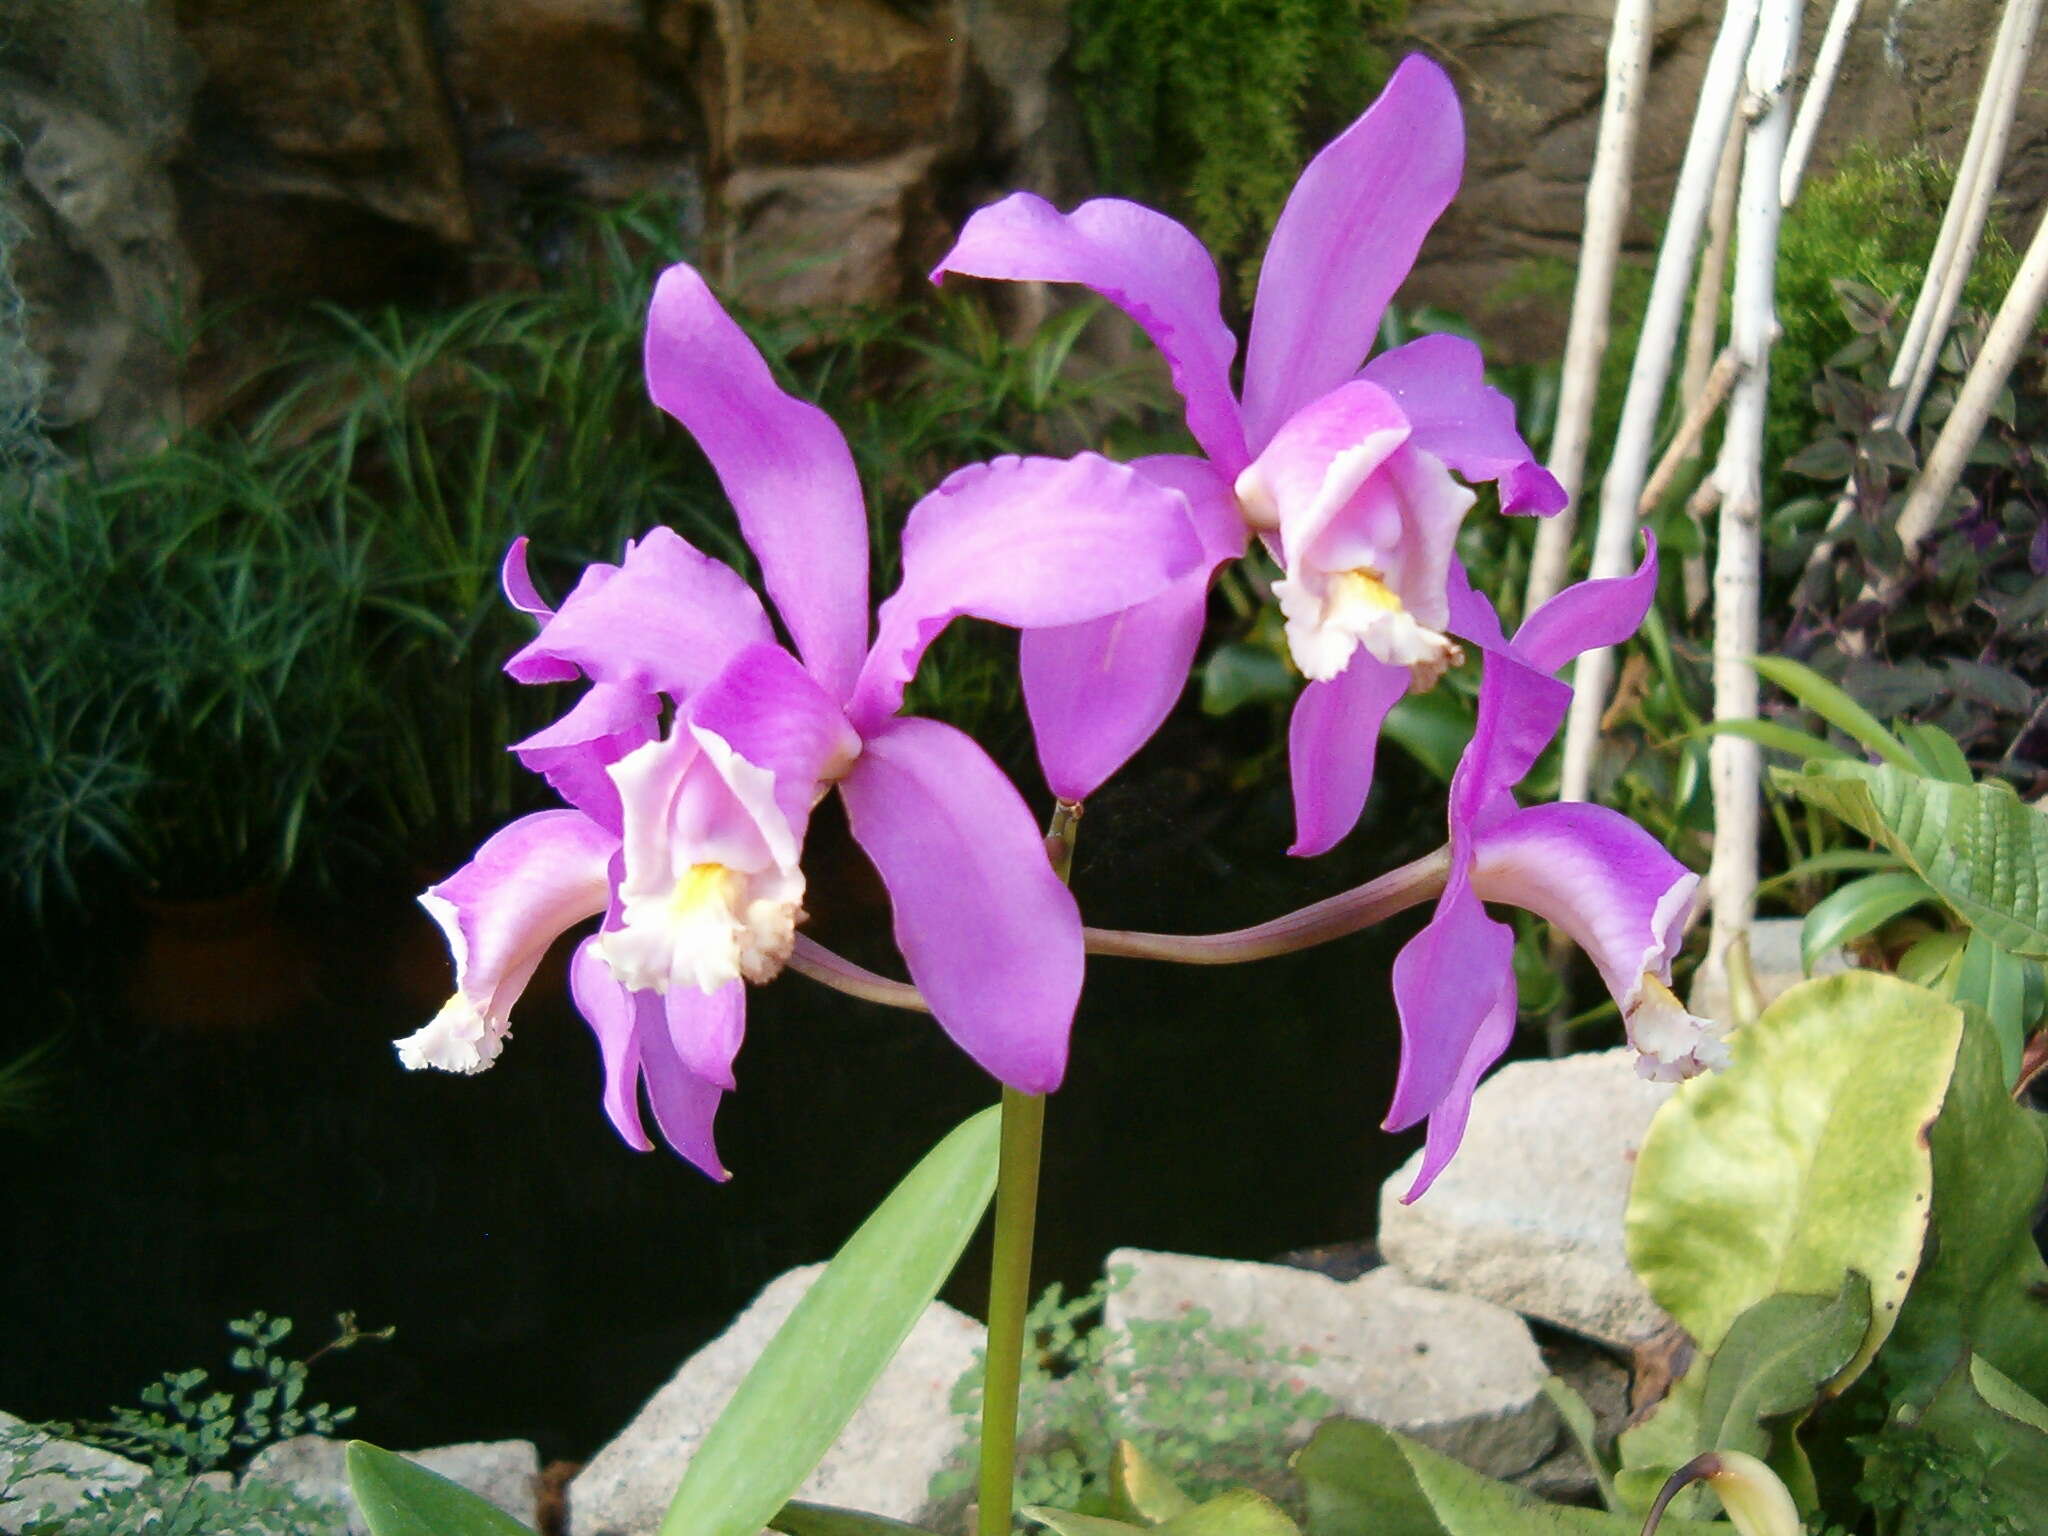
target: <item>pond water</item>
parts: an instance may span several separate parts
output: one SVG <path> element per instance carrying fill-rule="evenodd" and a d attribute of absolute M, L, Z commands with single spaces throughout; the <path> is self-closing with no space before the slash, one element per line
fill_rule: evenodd
<path fill-rule="evenodd" d="M 393 894 L 295 913 L 315 961 L 316 999 L 265 1027 L 206 1033 L 141 1029 L 120 1003 L 134 925 L 44 935 L 15 967 L 27 1005 L 7 1032 L 10 1047 L 65 1029 L 54 1094 L 32 1128 L 0 1130 L 10 1177 L 0 1215 L 9 1256 L 0 1274 L 0 1406 L 29 1417 L 95 1416 L 166 1369 L 225 1363 L 224 1321 L 258 1307 L 297 1318 L 302 1352 L 326 1340 L 339 1310 L 398 1336 L 320 1362 L 314 1396 L 360 1405 L 357 1433 L 396 1447 L 515 1436 L 537 1440 L 544 1458 L 587 1458 L 775 1273 L 828 1255 L 926 1147 L 994 1095 L 992 1086 L 926 1019 L 854 1002 L 793 975 L 752 993 L 749 1033 L 719 1132 L 732 1183 L 716 1187 L 669 1153 L 633 1154 L 600 1113 L 596 1050 L 557 982 L 537 981 L 499 1066 L 474 1079 L 401 1072 L 387 1043 L 423 1018 L 392 981 L 392 955 L 421 948 L 421 920 Z M 1086 1285 L 1119 1243 L 1252 1258 L 1370 1234 L 1379 1183 L 1415 1145 L 1378 1131 L 1397 1059 L 1388 966 L 1418 915 L 1306 954 L 1227 969 L 1094 961 L 1066 1085 L 1050 1107 L 1037 1280 Z M 1243 795 L 1221 787 L 1244 763 L 1197 720 L 1096 800 L 1083 823 L 1075 884 L 1092 923 L 1200 932 L 1261 921 L 1376 873 L 1440 840 L 1441 794 L 1390 751 L 1364 827 L 1335 855 L 1306 863 L 1281 856 L 1289 825 L 1277 762 Z M 892 969 L 879 888 L 829 817 L 812 834 L 813 933 L 879 968 Z M 979 1312 L 986 1238 L 972 1247 L 947 1299 Z M 1203 771 L 1145 766 L 1195 760 Z"/>

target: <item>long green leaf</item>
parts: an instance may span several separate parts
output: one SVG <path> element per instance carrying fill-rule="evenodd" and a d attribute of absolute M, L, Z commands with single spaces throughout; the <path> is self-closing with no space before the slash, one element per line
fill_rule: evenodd
<path fill-rule="evenodd" d="M 405 1458 L 362 1441 L 352 1441 L 346 1449 L 346 1463 L 352 1494 L 372 1536 L 534 1536 L 530 1529 L 465 1488 Z"/>
<path fill-rule="evenodd" d="M 1857 761 L 1853 754 L 1822 739 L 1776 721 L 1757 719 L 1731 719 L 1704 723 L 1690 734 L 1700 736 L 1720 734 L 1737 736 L 1806 761 Z"/>
<path fill-rule="evenodd" d="M 791 1500 L 769 1522 L 769 1528 L 786 1536 L 936 1536 L 923 1528 L 865 1512 Z"/>
<path fill-rule="evenodd" d="M 2048 817 L 2026 805 L 2001 781 L 1957 786 L 1887 766 L 1829 764 L 1798 773 L 1779 771 L 1772 776 L 1780 787 L 1833 814 L 1902 857 L 1956 912 L 1993 942 L 2023 958 L 2048 959 Z"/>
<path fill-rule="evenodd" d="M 661 1527 L 662 1536 L 754 1536 L 774 1517 L 830 1447 L 950 1273 L 993 1196 L 997 1169 L 998 1111 L 992 1106 L 955 1129 L 917 1165 L 845 1244 L 769 1343 L 693 1456 Z"/>
<path fill-rule="evenodd" d="M 1781 657 L 1754 657 L 1750 662 L 1758 673 L 1887 762 L 1907 771 L 1918 772 L 1920 765 L 1911 752 L 1874 717 L 1841 688 L 1800 663 Z"/>
<path fill-rule="evenodd" d="M 1866 935 L 1905 911 L 1938 898 L 1920 877 L 1908 872 L 1879 873 L 1850 882 L 1838 888 L 1808 911 L 1801 927 L 1801 967 L 1810 974 L 1819 958 L 1841 945 Z"/>

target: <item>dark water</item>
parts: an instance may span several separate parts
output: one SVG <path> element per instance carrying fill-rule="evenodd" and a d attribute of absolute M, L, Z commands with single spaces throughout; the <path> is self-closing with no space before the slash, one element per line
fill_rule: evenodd
<path fill-rule="evenodd" d="M 994 1093 L 927 1019 L 859 1004 L 792 975 L 754 993 L 738 1088 L 720 1117 L 720 1145 L 735 1180 L 715 1187 L 668 1153 L 635 1154 L 616 1140 L 599 1108 L 597 1054 L 557 983 L 537 982 L 499 1066 L 473 1080 L 400 1071 L 387 1044 L 425 1016 L 399 999 L 392 958 L 421 939 L 416 918 L 390 893 L 291 907 L 317 996 L 266 1027 L 207 1033 L 143 1028 L 121 1001 L 138 942 L 132 918 L 43 935 L 16 961 L 5 1053 L 64 1028 L 55 1092 L 33 1131 L 0 1130 L 6 1178 L 0 1201 L 0 1407 L 30 1417 L 93 1416 L 166 1369 L 225 1361 L 224 1320 L 258 1307 L 295 1317 L 309 1349 L 343 1308 L 398 1337 L 320 1363 L 315 1396 L 361 1405 L 358 1433 L 400 1446 L 505 1437 L 534 1438 L 546 1457 L 586 1458 L 774 1273 L 827 1256 L 926 1148 Z M 1254 1258 L 1370 1232 L 1378 1185 L 1414 1144 L 1378 1132 L 1396 1058 L 1388 966 L 1418 917 L 1299 956 L 1228 969 L 1093 962 L 1067 1084 L 1050 1106 L 1038 1278 L 1085 1285 L 1119 1243 Z M 1366 823 L 1338 853 L 1308 864 L 1282 857 L 1288 826 L 1277 763 L 1248 793 L 1227 787 L 1243 768 L 1203 722 L 1181 723 L 1182 741 L 1137 767 L 1088 809 L 1075 884 L 1092 923 L 1201 932 L 1263 920 L 1386 868 L 1440 840 L 1442 794 L 1390 752 Z M 829 820 L 812 834 L 813 933 L 887 968 L 880 893 Z M 986 1258 L 978 1240 L 947 1296 L 978 1313 Z"/>

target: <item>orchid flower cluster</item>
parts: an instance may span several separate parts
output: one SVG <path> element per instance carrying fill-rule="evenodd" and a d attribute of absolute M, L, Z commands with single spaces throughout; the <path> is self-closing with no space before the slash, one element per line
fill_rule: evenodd
<path fill-rule="evenodd" d="M 604 1059 L 604 1108 L 625 1140 L 645 1150 L 641 1092 L 673 1149 L 722 1179 L 712 1124 L 744 1032 L 745 987 L 770 982 L 790 961 L 805 914 L 804 838 L 811 811 L 833 789 L 891 897 L 894 936 L 912 981 L 941 1028 L 992 1076 L 1032 1096 L 1059 1086 L 1085 961 L 1082 920 L 1019 792 L 979 747 L 954 728 L 900 712 L 920 656 L 953 617 L 971 616 L 1019 629 L 1022 683 L 1041 765 L 1057 799 L 1075 807 L 1125 763 L 1173 709 L 1201 641 L 1209 583 L 1258 538 L 1283 573 L 1273 586 L 1303 688 L 1288 731 L 1297 856 L 1322 854 L 1352 830 L 1368 797 L 1380 724 L 1395 703 L 1479 651 L 1483 670 L 1477 727 L 1450 787 L 1447 867 L 1435 916 L 1397 959 L 1393 985 L 1405 1050 L 1387 1127 L 1429 1126 L 1418 1196 L 1455 1152 L 1476 1082 L 1507 1047 L 1516 1015 L 1511 933 L 1483 904 L 1516 904 L 1550 921 L 1588 950 L 1621 1011 L 1647 1076 L 1687 1076 L 1722 1059 L 1717 1030 L 1680 1007 L 1667 984 L 1699 882 L 1646 833 L 1616 813 L 1588 805 L 1519 806 L 1513 792 L 1560 725 L 1571 690 L 1553 675 L 1575 655 L 1632 633 L 1655 589 L 1654 548 L 1632 577 L 1575 586 L 1529 617 L 1511 640 L 1458 565 L 1455 540 L 1480 483 L 1493 482 L 1506 515 L 1550 515 L 1566 496 L 1529 450 L 1471 341 L 1433 334 L 1367 359 L 1387 304 L 1461 180 L 1464 132 L 1450 80 L 1428 60 L 1409 58 L 1374 105 L 1310 163 L 1279 217 L 1259 280 L 1239 392 L 1214 261 L 1185 227 L 1135 203 L 1102 198 L 1065 213 L 1024 192 L 975 213 L 933 275 L 1082 284 L 1132 316 L 1166 359 L 1200 455 L 1002 459 L 958 470 L 913 508 L 902 531 L 901 583 L 869 623 L 867 517 L 847 442 L 822 411 L 782 391 L 757 350 L 687 265 L 662 274 L 649 311 L 645 361 L 651 398 L 695 435 L 724 485 L 783 631 L 740 575 L 661 527 L 629 546 L 619 565 L 592 564 L 557 608 L 540 600 L 516 545 L 504 566 L 506 594 L 541 627 L 506 668 L 518 682 L 585 685 L 562 719 L 513 748 L 565 803 L 511 823 L 421 899 L 448 935 L 457 991 L 433 1022 L 397 1045 L 404 1064 L 474 1073 L 498 1058 L 519 996 L 556 938 L 595 917 L 570 966 L 571 989 Z"/>

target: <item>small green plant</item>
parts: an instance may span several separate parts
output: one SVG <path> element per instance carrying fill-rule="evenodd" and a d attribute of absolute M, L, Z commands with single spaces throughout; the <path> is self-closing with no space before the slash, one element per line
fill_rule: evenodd
<path fill-rule="evenodd" d="M 22 1485 L 54 1475 L 86 1487 L 68 1511 L 46 1501 L 36 1510 L 7 1511 L 25 1536 L 339 1536 L 347 1526 L 341 1512 L 276 1485 L 203 1480 L 269 1444 L 301 1434 L 329 1434 L 354 1416 L 354 1409 L 304 1401 L 309 1368 L 324 1355 L 373 1339 L 389 1339 L 393 1330 L 361 1331 L 352 1312 L 339 1315 L 337 1336 L 301 1361 L 277 1353 L 294 1324 L 259 1311 L 227 1325 L 236 1342 L 228 1369 L 254 1383 L 240 1389 L 215 1384 L 203 1367 L 166 1374 L 139 1393 L 139 1406 L 114 1408 L 110 1419 L 76 1424 L 19 1425 L 0 1432 L 0 1509 L 23 1500 Z M 69 1439 L 145 1463 L 149 1475 L 130 1485 L 91 1487 L 102 1478 L 85 1469 L 43 1465 L 36 1452 L 51 1437 Z"/>
<path fill-rule="evenodd" d="M 1098 1514 L 1112 1512 L 1112 1471 L 1119 1442 L 1129 1441 L 1138 1454 L 1198 1500 L 1240 1483 L 1269 1488 L 1282 1485 L 1289 1433 L 1334 1411 L 1326 1394 L 1287 1379 L 1288 1371 L 1314 1362 L 1313 1352 L 1265 1344 L 1257 1329 L 1219 1327 L 1199 1308 L 1171 1321 L 1133 1320 L 1127 1331 L 1087 1325 L 1132 1272 L 1120 1266 L 1108 1279 L 1069 1299 L 1057 1283 L 1041 1294 L 1026 1324 L 1038 1347 L 1026 1359 L 1020 1404 L 1019 1461 L 1016 1503 Z M 967 1438 L 930 1486 L 934 1503 L 957 1501 L 973 1489 L 983 1368 L 979 1362 L 955 1384 L 951 1406 L 965 1421 Z"/>

